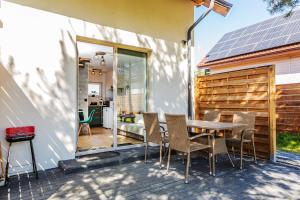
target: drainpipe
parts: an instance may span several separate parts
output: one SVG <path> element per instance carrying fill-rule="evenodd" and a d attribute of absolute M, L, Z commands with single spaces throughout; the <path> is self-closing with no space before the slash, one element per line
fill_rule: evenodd
<path fill-rule="evenodd" d="M 191 56 L 192 36 L 192 32 L 197 25 L 213 10 L 215 2 L 215 0 L 211 0 L 209 8 L 190 26 L 187 33 L 187 44 L 188 50 L 187 54 L 188 58 L 188 118 L 191 119 L 193 118 L 193 114 L 192 105 L 193 101 L 192 100 L 192 78 L 191 71 L 192 67 Z"/>

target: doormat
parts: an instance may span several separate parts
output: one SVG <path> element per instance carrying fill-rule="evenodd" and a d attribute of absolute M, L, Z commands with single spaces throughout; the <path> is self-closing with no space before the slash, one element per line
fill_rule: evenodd
<path fill-rule="evenodd" d="M 133 145 L 133 143 L 123 143 L 121 144 L 116 145 L 119 146 L 117 147 L 124 146 Z M 111 147 L 113 146 L 112 144 Z"/>
<path fill-rule="evenodd" d="M 111 151 L 109 152 L 105 152 L 93 154 L 87 155 L 76 157 L 76 158 L 79 162 L 82 161 L 86 162 L 87 161 L 93 161 L 103 159 L 115 157 L 119 156 L 120 154 L 119 152 Z"/>

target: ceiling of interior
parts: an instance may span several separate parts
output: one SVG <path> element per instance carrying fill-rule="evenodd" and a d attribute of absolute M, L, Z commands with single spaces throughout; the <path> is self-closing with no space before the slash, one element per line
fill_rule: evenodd
<path fill-rule="evenodd" d="M 104 71 L 111 71 L 113 68 L 113 48 L 111 47 L 105 46 L 89 43 L 81 42 L 77 42 L 78 51 L 79 57 L 84 58 L 91 59 L 94 55 L 95 57 L 96 52 L 103 52 L 106 54 L 103 56 L 105 61 L 105 65 L 101 66 L 102 65 L 95 66 L 91 66 L 91 68 L 100 69 L 101 69 Z"/>
<path fill-rule="evenodd" d="M 102 69 L 102 71 L 112 71 L 113 69 L 113 47 L 106 46 L 89 43 L 82 42 L 78 42 L 77 44 L 78 50 L 78 54 L 81 61 L 89 61 L 94 55 L 95 57 L 96 52 L 103 52 L 106 54 L 103 56 L 105 61 L 105 65 L 100 65 L 93 66 L 91 61 L 90 69 Z M 146 62 L 145 58 L 140 57 L 132 55 L 120 54 L 118 56 L 118 67 L 127 67 L 130 65 L 141 65 L 146 64 L 143 62 Z"/>

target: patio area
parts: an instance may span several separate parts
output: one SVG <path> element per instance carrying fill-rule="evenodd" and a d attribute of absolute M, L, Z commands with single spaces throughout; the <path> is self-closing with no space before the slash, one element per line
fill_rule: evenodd
<path fill-rule="evenodd" d="M 237 168 L 232 168 L 230 164 L 226 159 L 218 158 L 216 178 L 208 174 L 207 160 L 194 158 L 191 167 L 190 180 L 189 184 L 184 184 L 184 166 L 181 158 L 177 156 L 172 159 L 170 171 L 167 176 L 165 166 L 161 170 L 156 158 L 149 160 L 147 164 L 141 161 L 110 167 L 100 169 L 88 170 L 82 173 L 64 174 L 59 170 L 55 169 L 40 173 L 40 179 L 36 180 L 33 175 L 29 175 L 24 174 L 19 177 L 16 176 L 11 178 L 10 186 L 0 189 L 0 199 L 185 199 L 293 199 L 297 199 L 300 195 L 300 170 L 296 168 L 275 164 L 260 160 L 257 165 L 250 162 L 245 162 L 245 167 L 242 171 Z"/>

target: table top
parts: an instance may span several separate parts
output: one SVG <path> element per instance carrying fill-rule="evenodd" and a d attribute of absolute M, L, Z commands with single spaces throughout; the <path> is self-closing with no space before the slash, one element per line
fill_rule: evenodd
<path fill-rule="evenodd" d="M 211 121 L 197 120 L 187 120 L 187 126 L 191 128 L 198 128 L 212 130 L 220 131 L 223 130 L 231 130 L 235 128 L 242 128 L 247 126 L 247 124 L 230 123 L 224 122 L 215 122 Z M 166 123 L 165 121 L 161 121 L 161 123 L 165 124 Z"/>
<path fill-rule="evenodd" d="M 231 123 L 223 122 L 215 122 L 211 121 L 195 120 L 187 120 L 187 126 L 193 128 L 199 128 L 213 130 L 218 130 L 216 131 L 225 130 L 232 130 L 234 128 L 240 128 L 245 127 L 248 125 L 246 124 Z"/>

